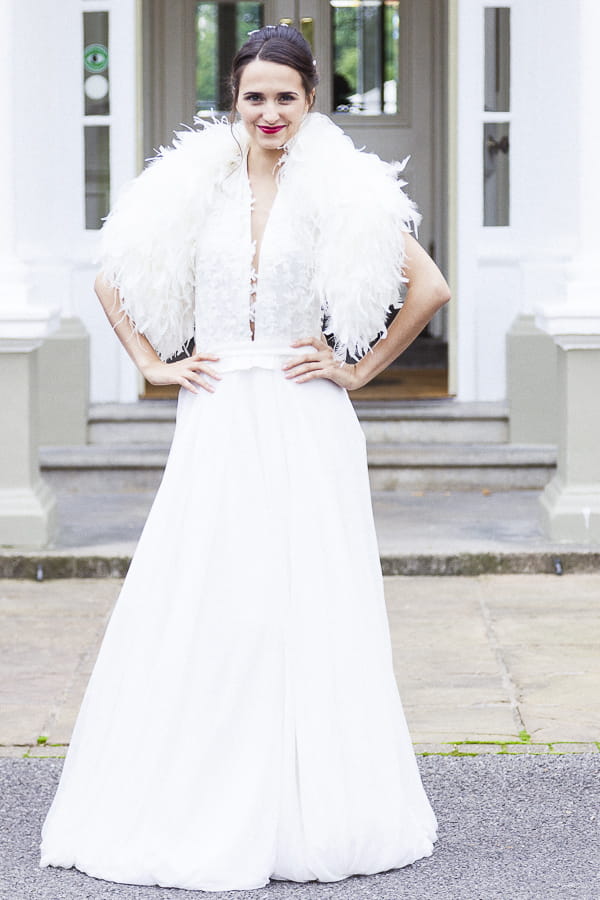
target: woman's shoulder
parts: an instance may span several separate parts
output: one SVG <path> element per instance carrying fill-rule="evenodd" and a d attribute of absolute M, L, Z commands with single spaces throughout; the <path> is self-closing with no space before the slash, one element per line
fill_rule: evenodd
<path fill-rule="evenodd" d="M 380 156 L 364 147 L 357 147 L 349 135 L 326 115 L 310 112 L 299 134 L 299 140 L 290 158 L 295 157 L 298 169 L 312 170 L 311 184 L 319 184 L 318 192 L 322 196 L 336 194 L 339 201 L 349 202 L 361 200 L 377 205 L 386 197 L 397 202 L 399 197 L 407 206 L 406 212 L 415 207 L 401 190 L 407 183 L 400 177 L 408 158 L 401 161 L 385 162 Z"/>
<path fill-rule="evenodd" d="M 211 173 L 221 167 L 226 167 L 239 156 L 241 151 L 240 136 L 237 129 L 226 120 L 207 120 L 196 118 L 194 127 L 175 132 L 171 144 L 159 147 L 155 156 L 149 159 L 145 172 L 152 172 L 160 169 L 174 173 L 179 169 L 192 171 L 195 175 Z"/>
<path fill-rule="evenodd" d="M 187 209 L 195 209 L 195 219 L 210 199 L 214 189 L 237 163 L 240 156 L 240 145 L 232 128 L 224 122 L 201 123 L 199 128 L 176 132 L 172 144 L 159 147 L 156 155 L 148 160 L 146 168 L 137 176 L 121 187 L 106 224 L 113 228 L 115 218 L 152 222 L 156 219 L 163 224 L 184 214 Z"/>

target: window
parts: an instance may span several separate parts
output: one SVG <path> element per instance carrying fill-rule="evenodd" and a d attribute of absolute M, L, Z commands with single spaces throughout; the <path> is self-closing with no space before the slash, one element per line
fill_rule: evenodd
<path fill-rule="evenodd" d="M 399 113 L 400 41 L 400 2 L 394 0 L 331 0 L 332 65 L 332 80 L 333 112 L 357 115 L 389 115 Z"/>
<path fill-rule="evenodd" d="M 483 226 L 508 226 L 510 222 L 510 169 L 509 165 L 510 129 L 510 7 L 487 7 L 484 11 L 484 113 L 483 138 Z"/>
<path fill-rule="evenodd" d="M 83 61 L 85 184 L 85 228 L 92 230 L 100 229 L 110 207 L 110 119 L 109 49 L 108 45 L 109 27 L 109 14 L 105 11 L 83 12 L 83 30 L 84 36 Z"/>
<path fill-rule="evenodd" d="M 237 50 L 247 38 L 249 32 L 263 26 L 263 4 L 259 2 L 212 2 L 197 2 L 196 7 L 196 111 L 200 114 L 204 111 L 225 111 L 229 109 L 231 101 L 228 78 L 233 58 Z"/>

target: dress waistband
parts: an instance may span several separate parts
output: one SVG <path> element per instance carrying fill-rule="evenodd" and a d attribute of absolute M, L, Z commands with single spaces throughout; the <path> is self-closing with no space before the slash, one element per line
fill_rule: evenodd
<path fill-rule="evenodd" d="M 272 370 L 281 369 L 286 359 L 290 359 L 296 355 L 301 355 L 315 348 L 309 345 L 294 347 L 281 343 L 249 342 L 232 343 L 211 348 L 210 352 L 219 357 L 218 361 L 210 363 L 217 372 L 226 372 L 258 367 Z"/>

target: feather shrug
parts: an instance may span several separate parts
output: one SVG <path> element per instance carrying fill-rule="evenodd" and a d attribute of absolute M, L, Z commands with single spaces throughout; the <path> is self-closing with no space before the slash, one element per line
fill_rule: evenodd
<path fill-rule="evenodd" d="M 388 310 L 401 304 L 404 256 L 404 232 L 418 225 L 420 217 L 413 202 L 404 194 L 399 176 L 404 163 L 385 163 L 377 155 L 357 150 L 348 136 L 324 115 L 309 112 L 298 131 L 285 147 L 276 174 L 295 207 L 305 212 L 314 248 L 314 288 L 321 304 L 325 333 L 334 335 L 336 357 L 343 361 L 348 353 L 356 359 L 364 354 L 373 340 L 386 333 L 385 323 Z M 200 129 L 177 133 L 172 147 L 162 148 L 146 169 L 122 190 L 101 231 L 101 261 L 104 277 L 119 291 L 122 307 L 164 360 L 178 353 L 193 335 L 196 292 L 203 288 L 195 283 L 195 257 L 202 230 L 227 176 L 239 165 L 249 142 L 245 127 L 224 121 L 198 122 Z M 309 239 L 299 233 L 298 240 Z"/>

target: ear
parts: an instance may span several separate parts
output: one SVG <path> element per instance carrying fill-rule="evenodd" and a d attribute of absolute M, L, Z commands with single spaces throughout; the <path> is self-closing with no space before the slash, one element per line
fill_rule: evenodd
<path fill-rule="evenodd" d="M 307 96 L 307 109 L 309 112 L 312 108 L 315 102 L 316 96 L 316 90 L 314 87 L 309 94 Z"/>

